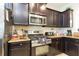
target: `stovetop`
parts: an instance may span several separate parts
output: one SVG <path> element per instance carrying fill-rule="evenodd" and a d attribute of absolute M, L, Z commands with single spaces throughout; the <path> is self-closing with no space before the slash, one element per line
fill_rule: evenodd
<path fill-rule="evenodd" d="M 46 37 L 42 34 L 31 34 L 27 36 L 32 40 L 38 40 Z"/>
<path fill-rule="evenodd" d="M 32 35 L 28 35 L 31 40 L 32 46 L 34 44 L 38 44 L 39 45 L 40 44 L 44 44 L 51 43 L 51 39 L 47 39 L 46 36 L 45 36 L 42 34 L 30 34 Z"/>

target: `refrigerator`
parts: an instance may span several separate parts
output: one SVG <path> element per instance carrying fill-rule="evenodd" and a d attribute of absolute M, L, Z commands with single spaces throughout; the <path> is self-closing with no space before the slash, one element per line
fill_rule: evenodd
<path fill-rule="evenodd" d="M 3 43 L 3 54 L 4 56 L 8 56 L 8 42 L 11 38 L 12 28 L 12 11 L 10 9 L 6 8 L 6 4 L 4 4 L 4 31 L 3 38 L 4 36 L 3 40 L 2 45 Z"/>
<path fill-rule="evenodd" d="M 0 3 L 0 57 L 3 53 L 2 54 L 3 48 L 3 44 L 2 43 L 4 42 L 2 42 L 4 38 L 4 4 L 2 3 Z"/>

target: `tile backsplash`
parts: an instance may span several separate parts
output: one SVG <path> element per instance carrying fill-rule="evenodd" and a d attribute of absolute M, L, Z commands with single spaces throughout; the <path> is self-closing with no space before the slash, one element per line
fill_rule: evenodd
<path fill-rule="evenodd" d="M 13 28 L 12 33 L 15 29 L 18 30 L 22 30 L 20 29 L 29 30 L 38 30 L 43 32 L 41 33 L 50 32 L 61 33 L 65 33 L 66 34 L 68 29 L 73 29 L 71 28 L 57 28 L 51 27 L 47 27 L 35 26 L 13 26 Z"/>

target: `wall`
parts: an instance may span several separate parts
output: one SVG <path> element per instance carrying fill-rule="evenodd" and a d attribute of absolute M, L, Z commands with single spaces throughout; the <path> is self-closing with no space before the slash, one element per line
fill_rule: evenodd
<path fill-rule="evenodd" d="M 4 4 L 2 3 L 0 3 L 0 38 L 3 38 L 4 28 Z"/>
<path fill-rule="evenodd" d="M 64 11 L 60 9 L 63 9 L 61 8 L 68 5 L 70 3 L 47 3 L 46 7 L 59 11 L 63 12 L 61 11 Z"/>

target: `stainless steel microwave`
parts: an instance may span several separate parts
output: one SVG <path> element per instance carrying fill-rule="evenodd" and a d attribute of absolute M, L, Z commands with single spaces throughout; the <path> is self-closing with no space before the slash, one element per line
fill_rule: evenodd
<path fill-rule="evenodd" d="M 29 24 L 32 25 L 47 25 L 47 17 L 38 15 L 33 14 L 29 14 Z"/>

